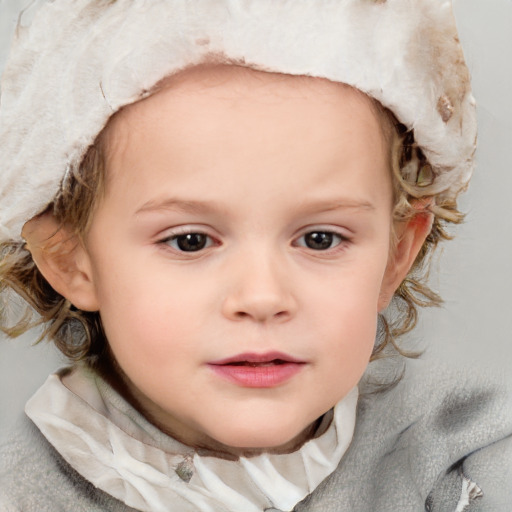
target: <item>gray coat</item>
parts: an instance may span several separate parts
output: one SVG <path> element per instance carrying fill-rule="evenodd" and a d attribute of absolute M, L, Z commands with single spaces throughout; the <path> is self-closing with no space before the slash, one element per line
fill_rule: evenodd
<path fill-rule="evenodd" d="M 358 416 L 354 440 L 337 469 L 309 496 L 295 507 L 295 512 L 421 512 L 508 512 L 512 511 L 512 393 L 503 381 L 491 376 L 479 376 L 418 361 L 408 362 L 406 377 L 394 387 L 377 393 L 366 393 L 369 378 L 375 378 L 379 367 L 368 373 L 358 405 Z M 0 439 L 0 512 L 125 512 L 133 510 L 107 494 L 95 488 L 67 464 L 27 418 L 23 418 L 12 435 Z M 170 502 L 169 511 L 174 510 Z"/>

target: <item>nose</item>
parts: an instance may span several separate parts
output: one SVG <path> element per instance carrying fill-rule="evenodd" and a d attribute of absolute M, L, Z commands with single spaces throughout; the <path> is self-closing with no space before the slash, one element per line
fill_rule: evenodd
<path fill-rule="evenodd" d="M 297 308 L 297 301 L 292 291 L 290 275 L 286 271 L 286 265 L 260 253 L 258 258 L 253 254 L 251 258 L 242 257 L 236 266 L 239 270 L 233 273 L 234 269 L 231 265 L 229 289 L 222 305 L 223 315 L 228 319 L 237 321 L 250 320 L 260 323 L 283 322 L 289 320 L 295 315 Z"/>

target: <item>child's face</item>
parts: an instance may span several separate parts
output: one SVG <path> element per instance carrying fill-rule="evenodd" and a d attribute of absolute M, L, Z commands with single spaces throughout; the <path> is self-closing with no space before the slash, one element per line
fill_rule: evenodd
<path fill-rule="evenodd" d="M 313 422 L 355 387 L 368 363 L 375 337 L 377 314 L 396 287 L 394 271 L 389 266 L 392 196 L 386 145 L 375 112 L 362 94 L 343 86 L 316 79 L 282 76 L 225 68 L 207 83 L 212 70 L 191 70 L 148 99 L 125 109 L 109 127 L 106 197 L 101 201 L 86 239 L 82 269 L 92 283 L 94 296 L 113 354 L 126 376 L 128 385 L 144 412 L 161 428 L 189 444 L 211 447 L 256 448 L 293 446 Z"/>

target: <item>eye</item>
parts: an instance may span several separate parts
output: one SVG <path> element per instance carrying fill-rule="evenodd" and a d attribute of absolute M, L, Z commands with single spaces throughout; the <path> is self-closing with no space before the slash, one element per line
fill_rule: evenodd
<path fill-rule="evenodd" d="M 212 239 L 207 234 L 196 232 L 192 232 L 183 234 L 171 236 L 162 241 L 164 243 L 174 249 L 181 252 L 196 252 L 211 246 L 213 243 Z"/>
<path fill-rule="evenodd" d="M 305 234 L 298 239 L 297 245 L 318 251 L 323 251 L 334 248 L 342 243 L 342 242 L 347 240 L 347 238 L 337 233 L 328 231 L 312 231 Z"/>

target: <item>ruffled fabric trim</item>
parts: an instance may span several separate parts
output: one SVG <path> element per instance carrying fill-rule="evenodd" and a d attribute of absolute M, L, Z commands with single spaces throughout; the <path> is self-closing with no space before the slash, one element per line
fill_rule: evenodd
<path fill-rule="evenodd" d="M 70 373 L 66 371 L 51 375 L 26 405 L 25 411 L 49 441 L 72 467 L 97 487 L 132 507 L 145 512 L 175 511 L 186 512 L 260 512 L 268 507 L 288 511 L 310 493 L 329 475 L 334 471 L 351 442 L 355 426 L 358 392 L 356 387 L 335 406 L 330 424 L 322 434 L 306 443 L 298 450 L 289 454 L 266 454 L 234 461 L 196 453 L 193 449 L 164 434 L 146 420 L 96 374 L 80 367 Z M 66 385 L 61 381 L 64 375 Z"/>

